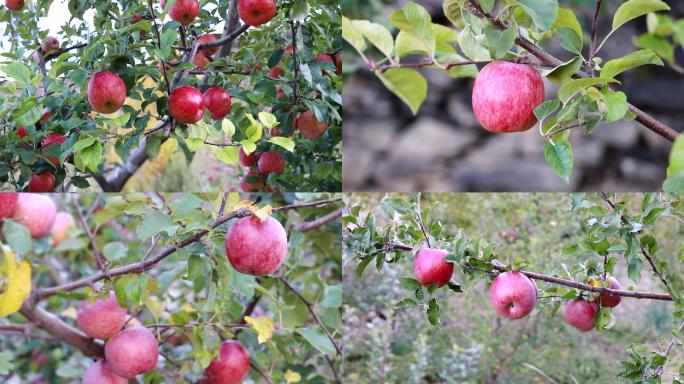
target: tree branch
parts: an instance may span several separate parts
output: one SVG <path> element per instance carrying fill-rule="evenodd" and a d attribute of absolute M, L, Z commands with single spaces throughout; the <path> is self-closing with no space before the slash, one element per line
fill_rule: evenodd
<path fill-rule="evenodd" d="M 108 263 L 100 252 L 95 238 L 93 233 L 90 228 L 86 220 L 82 209 L 78 201 L 78 194 L 72 194 L 72 203 L 76 209 L 79 219 L 79 221 L 89 239 L 98 266 L 102 272 L 106 272 Z"/>
<path fill-rule="evenodd" d="M 676 139 L 679 133 L 672 128 L 656 119 L 633 105 L 628 103 L 629 110 L 636 115 L 636 121 L 659 135 L 672 142 Z M 530 41 L 519 36 L 515 38 L 515 43 L 535 56 L 546 66 L 555 67 L 564 63 L 552 55 L 546 52 Z M 477 0 L 468 0 L 468 4 L 471 11 L 475 16 L 488 19 L 492 25 L 500 30 L 504 30 L 508 27 L 505 23 L 486 12 L 484 12 Z M 576 75 L 584 78 L 591 77 L 587 73 L 580 71 Z"/>
<path fill-rule="evenodd" d="M 250 367 L 254 370 L 269 384 L 273 384 L 272 380 L 255 362 L 250 359 Z"/>
<path fill-rule="evenodd" d="M 338 355 L 342 356 L 342 351 L 330 332 L 324 325 L 313 309 L 313 304 L 309 301 L 300 293 L 283 277 L 279 277 L 278 280 L 282 282 L 286 288 L 287 288 L 292 292 L 305 304 L 309 311 L 312 316 L 319 326 L 325 333 L 331 342 L 334 346 L 336 350 Z"/>
<path fill-rule="evenodd" d="M 668 294 L 662 293 L 644 292 L 612 289 L 605 287 L 598 287 L 561 278 L 528 271 L 520 270 L 519 272 L 532 279 L 538 280 L 591 292 L 603 293 L 625 297 L 629 297 L 639 299 L 647 299 L 667 301 L 673 301 L 672 297 Z M 411 246 L 399 243 L 389 243 L 386 247 L 381 250 L 384 252 L 391 252 L 397 250 L 410 251 L 414 249 Z M 504 272 L 509 269 L 504 265 L 494 261 L 492 264 L 493 271 L 482 270 L 485 272 L 493 274 L 498 274 L 498 272 Z"/>
<path fill-rule="evenodd" d="M 342 209 L 340 208 L 325 215 L 315 220 L 307 222 L 300 223 L 293 226 L 293 229 L 300 232 L 307 232 L 318 228 L 326 224 L 331 222 L 337 218 L 342 216 Z"/>
<path fill-rule="evenodd" d="M 592 22 L 592 27 L 590 43 L 590 52 L 588 60 L 590 65 L 592 65 L 592 74 L 593 72 L 593 66 L 592 61 L 594 57 L 597 52 L 595 48 L 596 48 L 596 36 L 598 25 L 598 21 L 601 5 L 602 0 L 596 0 L 595 5 L 595 10 Z"/>

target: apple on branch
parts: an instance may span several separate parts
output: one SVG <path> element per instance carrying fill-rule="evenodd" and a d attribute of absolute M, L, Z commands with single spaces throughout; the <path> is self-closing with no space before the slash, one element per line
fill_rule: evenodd
<path fill-rule="evenodd" d="M 59 41 L 56 37 L 49 36 L 42 42 L 41 47 L 43 54 L 49 54 L 54 52 L 58 50 L 60 46 Z"/>
<path fill-rule="evenodd" d="M 31 175 L 28 185 L 28 191 L 36 193 L 42 192 L 44 193 L 55 192 L 55 185 L 56 181 L 55 176 L 50 172 L 47 171 Z"/>
<path fill-rule="evenodd" d="M 453 274 L 454 264 L 448 262 L 444 259 L 448 254 L 447 250 L 440 249 L 424 248 L 419 250 L 416 254 L 413 265 L 414 276 L 421 285 L 426 286 L 435 285 L 439 287 L 443 286 L 449 282 Z"/>
<path fill-rule="evenodd" d="M 177 121 L 187 124 L 194 124 L 201 120 L 203 116 L 204 100 L 202 93 L 197 89 L 191 86 L 182 86 L 175 89 L 170 95 L 168 104 L 169 106 L 169 113 Z"/>
<path fill-rule="evenodd" d="M 125 101 L 127 92 L 126 87 L 122 79 L 115 73 L 108 71 L 102 71 L 93 75 L 87 87 L 87 94 L 88 100 L 92 108 L 99 112 L 107 114 L 115 112 L 121 108 Z"/>
<path fill-rule="evenodd" d="M 490 287 L 490 303 L 497 313 L 502 316 L 513 319 L 519 319 L 526 316 L 534 309 L 537 299 L 537 287 L 528 277 L 519 272 L 508 271 L 500 274 L 494 279 Z"/>
<path fill-rule="evenodd" d="M 276 15 L 276 5 L 274 0 L 238 0 L 238 14 L 241 20 L 246 24 L 252 26 L 258 26 L 268 22 Z"/>
<path fill-rule="evenodd" d="M 566 303 L 564 318 L 568 324 L 583 332 L 587 332 L 594 328 L 595 324 L 595 316 L 599 309 L 599 304 L 595 301 L 587 301 L 582 298 L 578 298 Z"/>
<path fill-rule="evenodd" d="M 541 75 L 530 65 L 513 63 L 502 61 L 493 61 L 485 66 L 476 77 L 472 93 L 472 104 L 475 115 L 482 127 L 491 132 L 498 133 L 516 132 L 525 131 L 532 127 L 537 120 L 533 112 L 534 108 L 544 101 L 544 85 Z"/>
<path fill-rule="evenodd" d="M 271 173 L 282 174 L 285 168 L 285 160 L 279 153 L 272 151 L 269 151 L 262 153 L 258 160 L 258 167 L 260 174 L 267 175 Z"/>
<path fill-rule="evenodd" d="M 227 91 L 219 87 L 211 87 L 203 94 L 204 105 L 210 113 L 213 120 L 219 120 L 224 118 L 231 110 L 231 96 Z"/>
<path fill-rule="evenodd" d="M 287 235 L 281 223 L 269 215 L 263 220 L 255 216 L 250 216 L 239 219 L 231 226 L 226 235 L 225 242 L 225 247 L 227 258 L 234 269 L 241 273 L 257 276 L 266 276 L 270 275 L 280 268 L 284 261 L 288 247 Z"/>
<path fill-rule="evenodd" d="M 12 217 L 14 221 L 26 227 L 29 231 L 32 238 L 37 239 L 48 235 L 53 227 L 56 217 L 57 209 L 53 200 L 47 196 L 31 193 L 22 193 L 18 195 L 17 204 Z"/>
<path fill-rule="evenodd" d="M 141 374 L 149 372 L 156 368 L 159 352 L 157 341 L 151 331 L 144 327 L 134 326 L 136 327 L 126 328 L 118 332 L 107 341 L 105 345 L 105 364 L 107 368 L 117 375 L 129 379 Z"/>
<path fill-rule="evenodd" d="M 247 351 L 241 343 L 237 341 L 229 340 L 221 343 L 219 350 L 219 356 L 211 361 L 210 365 L 205 370 L 205 382 L 213 384 L 234 383 L 241 383 L 247 376 L 249 372 L 250 360 Z"/>

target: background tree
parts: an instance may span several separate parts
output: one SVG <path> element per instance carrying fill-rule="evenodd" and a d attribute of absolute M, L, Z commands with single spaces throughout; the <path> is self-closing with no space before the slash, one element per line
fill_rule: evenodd
<path fill-rule="evenodd" d="M 341 303 L 340 238 L 341 197 L 322 195 L 255 195 L 258 205 L 235 194 L 155 194 L 46 196 L 27 194 L 20 196 L 13 214 L 3 213 L 2 288 L 0 292 L 0 356 L 0 374 L 5 382 L 80 382 L 86 368 L 91 376 L 103 369 L 132 377 L 152 383 L 212 381 L 218 375 L 241 370 L 228 370 L 226 364 L 239 364 L 253 382 L 339 382 Z M 277 269 L 236 272 L 241 252 L 250 251 L 248 261 L 264 262 L 263 245 L 273 241 L 283 242 L 285 256 Z M 10 206 L 10 192 L 0 194 L 0 207 Z M 236 358 L 242 348 L 229 341 L 239 341 L 250 359 Z M 47 221 L 25 220 L 34 211 Z M 135 365 L 139 360 L 159 358 L 148 365 Z M 146 339 L 151 339 L 147 352 L 141 347 Z M 225 256 L 230 243 L 231 259 Z"/>
<path fill-rule="evenodd" d="M 345 378 L 352 382 L 364 382 L 366 376 L 392 381 L 409 376 L 412 382 L 581 382 L 592 383 L 619 382 L 678 382 L 681 372 L 682 289 L 680 203 L 678 196 L 647 194 L 588 195 L 532 194 L 425 194 L 422 204 L 420 195 L 355 196 L 348 202 L 343 241 L 345 290 Z M 505 315 L 499 306 L 492 308 L 494 293 L 505 294 L 520 288 L 515 284 L 489 287 L 489 280 L 500 280 L 513 271 L 517 271 L 537 286 L 536 303 L 529 313 Z M 445 287 L 424 286 L 415 266 L 427 247 L 447 250 L 446 262 L 453 265 L 453 276 Z M 583 334 L 564 318 L 569 303 L 577 299 L 603 305 L 588 319 L 590 331 Z M 599 300 L 606 294 L 621 298 L 618 306 Z M 612 275 L 620 282 L 620 290 L 604 281 Z M 513 299 L 504 309 L 516 309 L 521 302 Z"/>
<path fill-rule="evenodd" d="M 336 60 L 339 49 L 339 8 L 335 1 L 312 2 L 308 0 L 278 1 L 275 15 L 263 25 L 245 25 L 238 14 L 238 2 L 191 1 L 158 3 L 152 2 L 69 3 L 70 20 L 56 35 L 60 49 L 54 50 L 44 45 L 48 32 L 39 30 L 39 21 L 47 17 L 52 2 L 29 2 L 17 12 L 4 7 L 1 16 L 8 37 L 4 51 L 5 60 L 0 69 L 4 75 L 1 104 L 2 146 L 0 180 L 18 190 L 26 190 L 32 175 L 52 174 L 55 178 L 30 189 L 34 191 L 47 191 L 52 183 L 60 190 L 99 188 L 105 191 L 120 191 L 146 161 L 162 154 L 163 166 L 173 152 L 182 152 L 189 162 L 199 153 L 230 165 L 238 165 L 240 149 L 246 154 L 273 151 L 287 164 L 280 174 L 254 170 L 252 189 L 312 191 L 340 190 L 341 82 Z M 229 92 L 231 100 L 204 97 L 199 104 L 188 104 L 188 97 L 178 97 L 175 117 L 168 98 L 180 86 L 191 86 L 203 93 L 214 86 Z M 231 177 L 214 176 L 238 189 L 237 167 L 230 168 Z M 105 71 L 117 75 L 94 82 L 94 74 Z M 196 119 L 183 118 L 179 111 L 190 106 Z M 314 117 L 295 123 L 299 114 L 311 110 Z M 197 172 L 202 163 L 184 172 Z M 119 79 L 125 84 L 125 97 Z M 273 77 L 275 67 L 281 72 Z"/>

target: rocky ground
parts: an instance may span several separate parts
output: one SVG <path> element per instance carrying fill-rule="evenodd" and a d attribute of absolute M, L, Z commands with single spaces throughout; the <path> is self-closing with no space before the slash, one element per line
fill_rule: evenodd
<path fill-rule="evenodd" d="M 578 130 L 571 133 L 575 162 L 572 176 L 568 184 L 562 181 L 545 161 L 543 154 L 543 140 L 535 129 L 519 134 L 491 134 L 482 129 L 474 118 L 470 102 L 473 79 L 450 79 L 435 71 L 423 70 L 429 82 L 428 98 L 417 116 L 413 117 L 407 107 L 393 95 L 368 71 L 361 67 L 356 74 L 347 78 L 344 87 L 344 190 L 441 191 L 648 191 L 659 190 L 666 174 L 670 143 L 633 120 L 601 125 L 589 136 Z M 679 130 L 684 117 L 684 77 L 666 68 L 652 67 L 633 71 L 621 79 L 623 90 L 627 93 L 629 101 Z M 607 59 L 620 57 L 634 50 L 631 38 L 640 32 L 623 26 L 622 34 L 615 35 L 602 51 L 602 57 Z M 558 57 L 565 58 L 569 55 L 553 45 L 546 48 Z M 556 96 L 557 86 L 547 82 L 547 99 Z M 610 26 L 610 17 L 600 24 Z M 441 10 L 435 9 L 433 15 L 441 15 Z"/>

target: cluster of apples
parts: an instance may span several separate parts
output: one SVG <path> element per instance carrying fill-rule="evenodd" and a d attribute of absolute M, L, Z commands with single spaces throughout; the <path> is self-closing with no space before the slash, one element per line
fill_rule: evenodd
<path fill-rule="evenodd" d="M 53 192 L 55 189 L 56 179 L 54 174 L 49 171 L 45 171 L 32 174 L 29 180 L 28 189 L 29 192 Z M 41 140 L 40 147 L 41 155 L 55 166 L 59 165 L 59 159 L 46 155 L 46 152 L 49 147 L 63 144 L 65 140 L 64 136 L 55 132 L 51 132 Z M 51 111 L 46 109 L 40 119 L 35 125 L 36 131 L 41 130 L 43 125 L 51 118 Z M 20 140 L 27 141 L 29 134 L 25 127 L 17 125 L 15 133 Z"/>
<path fill-rule="evenodd" d="M 105 383 L 124 384 L 136 376 L 156 369 L 159 352 L 157 340 L 151 331 L 144 327 L 138 320 L 128 316 L 126 309 L 120 307 L 113 292 L 109 291 L 106 299 L 85 300 L 80 303 L 76 321 L 79 329 L 90 338 L 105 340 L 104 359 L 99 359 L 86 370 L 83 377 L 82 384 L 88 384 Z"/>
<path fill-rule="evenodd" d="M 538 296 L 538 289 L 531 279 L 519 272 L 508 271 L 498 274 L 490 286 L 489 297 L 490 303 L 498 315 L 512 319 L 520 319 L 529 314 L 535 307 Z M 442 249 L 423 248 L 416 253 L 413 266 L 414 276 L 419 283 L 424 286 L 436 285 L 440 287 L 448 283 L 453 273 L 454 265 L 445 260 L 448 252 Z M 595 325 L 595 316 L 600 307 L 615 307 L 621 302 L 621 296 L 603 292 L 596 300 L 588 301 L 583 298 L 574 299 L 566 304 L 564 317 L 567 323 L 583 332 L 593 329 Z M 609 289 L 621 289 L 618 281 L 613 277 L 608 276 L 607 280 Z"/>
<path fill-rule="evenodd" d="M 239 150 L 239 160 L 241 165 L 248 168 L 247 173 L 240 178 L 240 187 L 245 192 L 251 192 L 262 191 L 273 192 L 273 188 L 266 188 L 264 179 L 271 173 L 280 174 L 284 172 L 286 166 L 286 162 L 282 155 L 274 151 L 259 152 L 255 151 L 247 155 L 241 146 Z"/>
<path fill-rule="evenodd" d="M 238 15 L 244 23 L 252 26 L 256 26 L 264 24 L 271 20 L 274 16 L 276 12 L 276 5 L 274 0 L 238 0 Z M 178 0 L 170 7 L 169 14 L 170 18 L 178 22 L 184 26 L 187 26 L 195 20 L 199 14 L 199 0 Z M 162 9 L 166 7 L 166 0 L 161 0 L 160 2 Z"/>
<path fill-rule="evenodd" d="M 0 220 L 9 219 L 27 228 L 31 237 L 37 239 L 50 235 L 52 236 L 52 243 L 55 247 L 68 239 L 68 232 L 75 224 L 73 217 L 69 212 L 58 212 L 55 203 L 50 197 L 42 195 L 30 193 L 0 192 Z"/>

